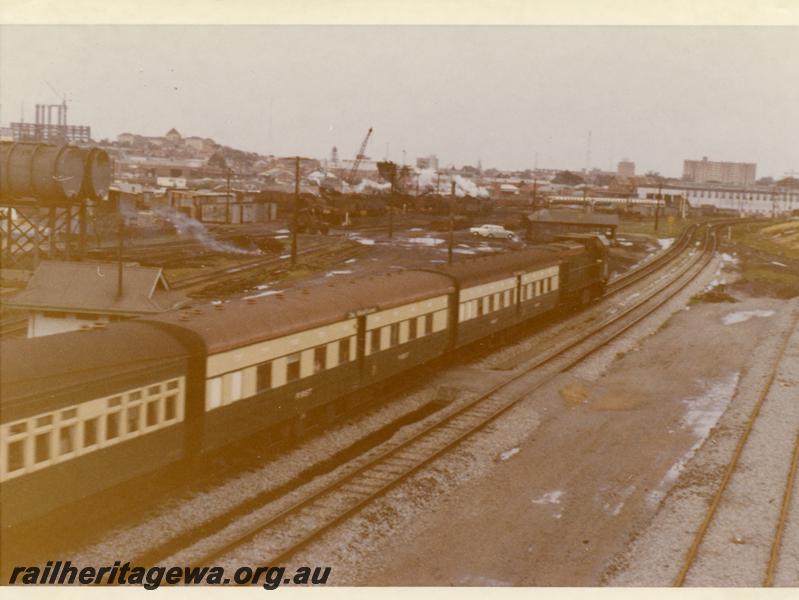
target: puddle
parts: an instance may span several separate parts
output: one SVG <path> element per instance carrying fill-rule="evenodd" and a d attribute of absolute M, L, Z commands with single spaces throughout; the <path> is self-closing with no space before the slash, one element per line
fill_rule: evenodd
<path fill-rule="evenodd" d="M 651 508 L 655 508 L 675 482 L 686 465 L 694 455 L 697 449 L 702 445 L 712 429 L 729 405 L 737 388 L 740 372 L 735 372 L 722 379 L 711 382 L 703 382 L 704 388 L 704 394 L 682 401 L 689 408 L 679 423 L 683 428 L 690 429 L 697 439 L 688 451 L 676 462 L 671 466 L 658 485 L 646 498 Z"/>
<path fill-rule="evenodd" d="M 511 449 L 501 453 L 500 457 L 503 461 L 507 460 L 519 452 L 519 447 L 515 447 Z"/>
<path fill-rule="evenodd" d="M 433 246 L 438 245 L 444 242 L 444 239 L 428 237 L 415 237 L 413 238 L 403 238 L 402 241 L 415 244 L 419 244 L 427 246 Z"/>
<path fill-rule="evenodd" d="M 772 316 L 775 312 L 774 310 L 753 309 L 755 310 L 742 311 L 738 311 L 727 314 L 722 319 L 723 325 L 729 325 L 745 322 L 754 317 L 765 318 Z"/>
<path fill-rule="evenodd" d="M 672 246 L 675 240 L 674 238 L 660 238 L 657 240 L 661 248 L 661 250 L 666 250 Z"/>
<path fill-rule="evenodd" d="M 556 491 L 547 492 L 538 498 L 532 500 L 531 502 L 534 504 L 560 504 L 560 500 L 564 493 L 563 491 L 559 490 L 554 490 Z"/>

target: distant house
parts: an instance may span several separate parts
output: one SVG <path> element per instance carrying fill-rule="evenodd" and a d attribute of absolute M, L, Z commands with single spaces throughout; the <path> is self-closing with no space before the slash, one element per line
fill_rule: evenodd
<path fill-rule="evenodd" d="M 120 144 L 129 145 L 133 145 L 136 140 L 137 136 L 131 133 L 123 133 L 117 136 L 117 142 Z"/>
<path fill-rule="evenodd" d="M 183 144 L 187 147 L 197 152 L 204 153 L 212 152 L 216 146 L 216 144 L 211 138 L 204 138 L 197 136 L 192 136 L 183 138 Z"/>
<path fill-rule="evenodd" d="M 171 291 L 160 268 L 139 266 L 134 264 L 123 264 L 121 294 L 119 294 L 119 268 L 117 263 L 51 261 L 43 261 L 34 272 L 25 289 L 3 303 L 8 307 L 28 311 L 28 337 L 36 337 L 95 327 L 101 327 L 112 321 L 156 314 L 177 308 L 188 302 L 188 298 L 180 292 Z"/>
<path fill-rule="evenodd" d="M 176 144 L 181 142 L 182 138 L 181 134 L 174 128 L 171 128 L 165 135 L 166 140 L 172 143 Z"/>

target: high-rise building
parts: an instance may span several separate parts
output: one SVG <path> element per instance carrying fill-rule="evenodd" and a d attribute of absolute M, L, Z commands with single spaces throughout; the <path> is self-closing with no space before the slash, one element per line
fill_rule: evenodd
<path fill-rule="evenodd" d="M 740 185 L 752 185 L 756 178 L 756 163 L 744 163 L 709 161 L 705 156 L 701 161 L 689 160 L 684 160 L 683 180 L 698 183 L 707 183 L 711 182 Z"/>
<path fill-rule="evenodd" d="M 617 168 L 617 176 L 630 178 L 635 176 L 635 163 L 626 159 L 619 162 Z"/>

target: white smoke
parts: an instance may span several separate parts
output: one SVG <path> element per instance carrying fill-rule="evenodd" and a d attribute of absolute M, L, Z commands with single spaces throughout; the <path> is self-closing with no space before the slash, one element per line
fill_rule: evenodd
<path fill-rule="evenodd" d="M 252 251 L 244 249 L 237 246 L 214 239 L 207 230 L 204 224 L 168 206 L 159 205 L 153 207 L 153 212 L 159 217 L 172 223 L 179 235 L 187 235 L 198 241 L 207 248 L 217 252 L 224 253 L 246 255 L 260 255 L 263 253 L 259 250 Z"/>
<path fill-rule="evenodd" d="M 461 197 L 468 195 L 475 197 L 489 197 L 489 193 L 487 189 L 477 185 L 471 180 L 458 175 L 453 178 L 447 175 L 439 177 L 436 171 L 432 169 L 422 169 L 419 173 L 419 186 L 420 190 L 430 190 L 438 193 L 447 195 L 451 193 L 453 179 L 455 183 L 455 195 Z"/>
<path fill-rule="evenodd" d="M 365 190 L 370 189 L 381 191 L 389 190 L 391 188 L 391 184 L 387 182 L 383 183 L 379 183 L 368 179 L 364 179 L 353 188 L 356 193 L 363 193 Z"/>
<path fill-rule="evenodd" d="M 319 171 L 315 171 L 311 173 L 306 177 L 309 180 L 314 181 L 318 185 L 326 178 L 326 174 Z"/>

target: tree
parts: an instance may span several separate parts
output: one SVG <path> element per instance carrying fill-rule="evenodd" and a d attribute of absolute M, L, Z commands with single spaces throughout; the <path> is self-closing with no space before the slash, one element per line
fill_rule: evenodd
<path fill-rule="evenodd" d="M 559 171 L 556 175 L 552 182 L 556 184 L 567 185 L 576 186 L 584 183 L 584 179 L 580 176 L 576 174 L 569 171 Z"/>
<path fill-rule="evenodd" d="M 228 167 L 226 159 L 221 151 L 216 151 L 208 160 L 208 166 L 223 169 L 227 169 Z"/>

